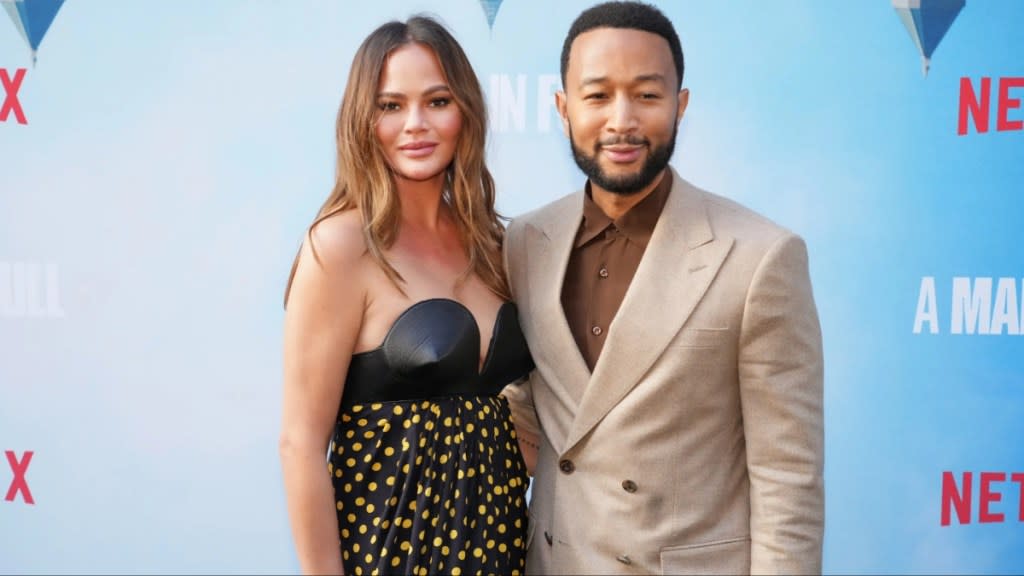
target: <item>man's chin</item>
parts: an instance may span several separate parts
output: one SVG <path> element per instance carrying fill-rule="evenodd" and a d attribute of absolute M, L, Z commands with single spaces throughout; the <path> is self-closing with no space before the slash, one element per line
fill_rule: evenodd
<path fill-rule="evenodd" d="M 643 170 L 644 164 L 641 160 L 628 164 L 611 164 L 613 165 L 603 164 L 600 166 L 603 176 L 607 179 L 615 181 L 620 181 L 635 180 L 640 177 Z"/>
<path fill-rule="evenodd" d="M 642 156 L 630 162 L 614 162 L 604 159 L 598 164 L 604 174 L 611 178 L 627 178 L 634 177 L 640 173 L 645 165 L 646 156 Z"/>
<path fill-rule="evenodd" d="M 641 192 L 650 183 L 642 181 L 643 176 L 642 163 L 638 162 L 638 166 L 630 170 L 620 168 L 616 170 L 610 170 L 602 166 L 601 174 L 596 178 L 591 178 L 592 182 L 596 184 L 601 188 L 618 195 L 631 195 Z"/>
<path fill-rule="evenodd" d="M 619 177 L 603 177 L 596 179 L 591 177 L 591 182 L 603 190 L 621 196 L 628 196 L 636 194 L 642 191 L 646 186 L 638 180 L 637 175 L 631 177 L 627 176 Z"/>
<path fill-rule="evenodd" d="M 580 153 L 578 146 L 572 145 L 573 155 L 577 165 L 587 176 L 593 185 L 600 189 L 616 195 L 627 196 L 639 193 L 646 189 L 658 175 L 647 173 L 659 166 L 657 174 L 661 173 L 668 161 L 661 162 L 658 152 L 662 149 L 646 150 L 638 157 L 629 162 L 614 162 L 600 151 L 593 156 L 587 156 Z"/>

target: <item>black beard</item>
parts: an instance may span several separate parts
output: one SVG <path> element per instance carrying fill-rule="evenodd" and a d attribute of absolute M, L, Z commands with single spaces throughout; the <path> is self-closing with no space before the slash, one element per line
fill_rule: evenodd
<path fill-rule="evenodd" d="M 633 195 L 647 188 L 668 165 L 673 153 L 678 129 L 676 125 L 668 142 L 661 146 L 651 149 L 649 140 L 633 137 L 622 137 L 614 143 L 627 143 L 633 145 L 647 145 L 649 153 L 639 171 L 619 177 L 612 177 L 605 173 L 598 163 L 597 156 L 602 146 L 601 142 L 595 143 L 593 155 L 588 156 L 576 145 L 570 125 L 569 136 L 573 157 L 577 165 L 593 184 L 609 192 L 620 195 Z"/>

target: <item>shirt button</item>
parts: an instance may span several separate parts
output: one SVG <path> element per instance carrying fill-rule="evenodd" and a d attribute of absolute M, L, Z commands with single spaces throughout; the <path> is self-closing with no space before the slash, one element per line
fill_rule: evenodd
<path fill-rule="evenodd" d="M 635 493 L 638 488 L 637 484 L 631 480 L 626 480 L 621 484 L 624 490 L 629 493 Z"/>
<path fill-rule="evenodd" d="M 553 538 L 546 530 L 544 533 L 544 537 L 548 545 L 551 546 L 553 543 Z"/>
<path fill-rule="evenodd" d="M 575 469 L 574 463 L 568 459 L 564 459 L 559 462 L 559 467 L 562 472 L 566 474 L 572 474 Z"/>
<path fill-rule="evenodd" d="M 624 554 L 623 555 L 617 556 L 615 559 L 624 564 L 629 565 L 631 564 L 631 560 L 629 556 Z"/>
<path fill-rule="evenodd" d="M 607 278 L 609 275 L 607 268 L 601 268 L 599 271 L 599 276 L 602 278 Z"/>
<path fill-rule="evenodd" d="M 594 326 L 591 330 L 594 335 L 598 336 L 602 334 L 602 329 L 598 326 Z"/>

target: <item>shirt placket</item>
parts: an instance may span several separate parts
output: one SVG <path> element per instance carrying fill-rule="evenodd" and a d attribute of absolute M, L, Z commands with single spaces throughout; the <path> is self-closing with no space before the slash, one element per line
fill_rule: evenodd
<path fill-rule="evenodd" d="M 610 301 L 610 287 L 606 279 L 611 275 L 608 267 L 610 255 L 615 250 L 615 243 L 622 240 L 614 225 L 605 230 L 600 246 L 594 268 L 588 271 L 588 282 L 592 286 L 591 295 L 592 304 L 588 312 L 588 322 L 590 333 L 591 349 L 596 353 L 592 356 L 596 359 L 603 348 L 611 318 L 605 317 Z"/>

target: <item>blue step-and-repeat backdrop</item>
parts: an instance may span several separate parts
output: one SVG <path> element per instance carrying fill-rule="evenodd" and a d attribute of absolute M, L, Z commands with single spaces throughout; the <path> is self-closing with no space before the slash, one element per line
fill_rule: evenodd
<path fill-rule="evenodd" d="M 27 573 L 275 573 L 297 571 L 286 515 L 277 449 L 281 391 L 282 292 L 300 238 L 333 183 L 333 125 L 352 55 L 367 33 L 386 20 L 425 11 L 440 16 L 466 48 L 487 92 L 492 123 L 488 154 L 504 215 L 519 215 L 579 187 L 584 179 L 573 163 L 553 106 L 563 34 L 588 1 L 433 0 L 362 3 L 329 0 L 1 0 L 0 39 L 0 572 Z M 1024 1 L 1005 0 L 812 0 L 712 2 L 657 1 L 678 27 L 687 60 L 685 84 L 692 92 L 674 160 L 684 178 L 742 202 L 807 238 L 826 355 L 826 573 L 1022 573 L 1024 557 Z"/>

